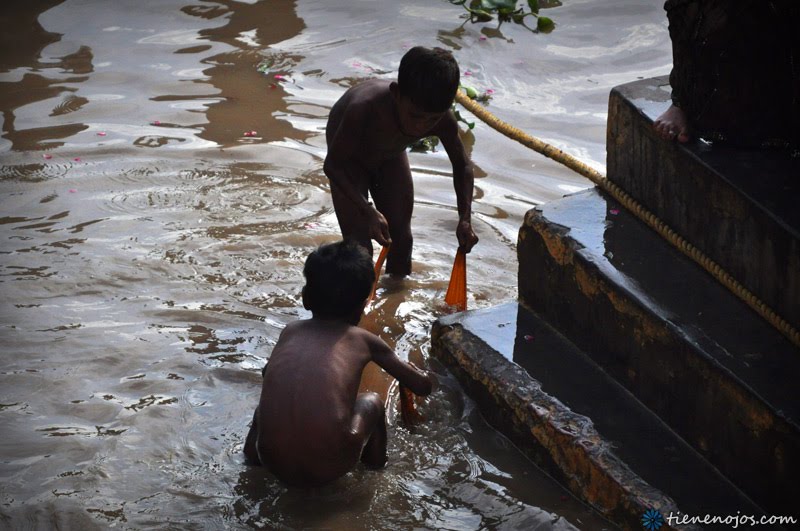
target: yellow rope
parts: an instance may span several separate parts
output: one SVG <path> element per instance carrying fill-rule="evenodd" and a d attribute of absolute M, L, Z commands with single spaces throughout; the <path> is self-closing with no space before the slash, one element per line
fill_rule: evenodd
<path fill-rule="evenodd" d="M 547 157 L 556 161 L 584 176 L 606 192 L 674 246 L 697 263 L 783 334 L 796 346 L 800 347 L 800 332 L 735 279 L 719 265 L 640 204 L 616 184 L 610 181 L 602 174 L 574 157 L 543 141 L 530 135 L 499 119 L 465 94 L 459 90 L 456 96 L 456 101 L 492 128 Z"/>

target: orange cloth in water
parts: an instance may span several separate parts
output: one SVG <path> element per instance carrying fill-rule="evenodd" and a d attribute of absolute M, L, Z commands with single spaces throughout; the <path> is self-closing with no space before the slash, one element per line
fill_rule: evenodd
<path fill-rule="evenodd" d="M 467 284 L 466 261 L 466 254 L 461 247 L 459 248 L 456 255 L 452 269 L 450 281 L 447 292 L 445 296 L 445 302 L 449 305 L 456 307 L 460 311 L 465 311 L 467 307 Z"/>
<path fill-rule="evenodd" d="M 424 419 L 423 415 L 418 411 L 415 396 L 409 389 L 401 385 L 399 386 L 400 402 L 400 412 L 402 421 L 405 425 L 409 426 L 421 423 Z"/>
<path fill-rule="evenodd" d="M 381 273 L 382 267 L 389 250 L 389 246 L 383 246 L 380 252 L 377 260 L 375 264 L 375 278 L 372 292 L 370 298 L 370 302 L 374 299 L 376 294 L 378 283 Z"/>
<path fill-rule="evenodd" d="M 399 388 L 400 398 L 400 411 L 403 422 L 407 425 L 417 424 L 423 421 L 424 417 L 418 412 L 416 403 L 415 396 L 410 390 L 401 385 Z M 376 294 L 377 288 L 383 265 L 389 250 L 389 246 L 384 246 L 381 251 L 375 264 L 375 279 L 371 296 L 370 301 L 374 300 Z"/>

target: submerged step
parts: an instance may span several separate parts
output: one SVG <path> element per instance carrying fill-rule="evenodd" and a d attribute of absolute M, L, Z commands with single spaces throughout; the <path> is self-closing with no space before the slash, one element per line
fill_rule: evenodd
<path fill-rule="evenodd" d="M 800 163 L 800 157 L 786 150 L 766 149 L 740 149 L 695 139 L 686 144 L 667 142 L 656 136 L 651 123 L 669 106 L 670 89 L 668 77 L 661 77 L 634 82 L 614 88 L 610 94 L 607 136 L 607 176 L 643 205 L 721 266 L 758 297 L 796 328 L 800 329 Z"/>
<path fill-rule="evenodd" d="M 622 386 L 601 369 L 594 361 L 524 306 L 510 303 L 497 307 L 459 314 L 438 320 L 433 327 L 432 353 L 450 367 L 479 405 L 484 416 L 513 440 L 542 468 L 622 528 L 640 528 L 642 516 L 648 508 L 655 508 L 664 516 L 683 514 L 761 514 L 760 510 L 729 481 Z"/>
<path fill-rule="evenodd" d="M 800 392 L 795 379 L 800 372 L 800 351 L 712 277 L 611 200 L 593 188 L 529 211 L 520 232 L 518 251 L 520 265 L 519 286 L 521 300 L 569 338 L 764 509 L 775 514 L 791 514 L 800 493 L 796 479 L 800 470 Z"/>

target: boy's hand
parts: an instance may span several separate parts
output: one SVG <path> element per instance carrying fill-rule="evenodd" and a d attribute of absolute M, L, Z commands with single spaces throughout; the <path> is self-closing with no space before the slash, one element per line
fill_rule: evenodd
<path fill-rule="evenodd" d="M 376 208 L 371 208 L 371 212 L 369 215 L 369 232 L 370 238 L 376 240 L 381 246 L 391 245 L 391 238 L 389 232 L 388 223 L 383 215 Z"/>
<path fill-rule="evenodd" d="M 459 222 L 456 233 L 459 244 L 459 246 L 463 248 L 466 253 L 469 253 L 472 248 L 479 240 L 473 230 L 470 221 L 463 220 Z"/>

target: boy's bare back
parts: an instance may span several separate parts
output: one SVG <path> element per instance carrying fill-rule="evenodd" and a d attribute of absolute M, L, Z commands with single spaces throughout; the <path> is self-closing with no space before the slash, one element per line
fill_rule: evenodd
<path fill-rule="evenodd" d="M 281 335 L 272 353 L 265 372 L 259 405 L 254 419 L 258 434 L 256 446 L 258 459 L 286 483 L 303 486 L 321 485 L 343 475 L 357 463 L 367 442 L 363 428 L 362 412 L 356 413 L 361 397 L 358 393 L 362 370 L 370 360 L 375 362 L 418 394 L 430 394 L 431 382 L 426 375 L 398 358 L 390 348 L 377 336 L 341 320 L 314 318 L 289 324 Z M 382 455 L 385 463 L 385 432 Z"/>

